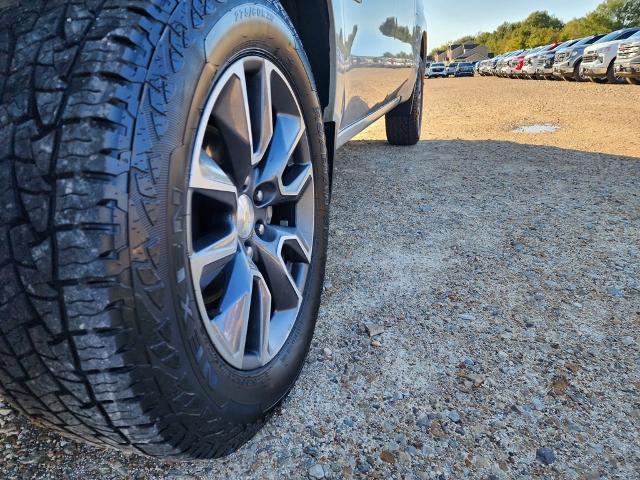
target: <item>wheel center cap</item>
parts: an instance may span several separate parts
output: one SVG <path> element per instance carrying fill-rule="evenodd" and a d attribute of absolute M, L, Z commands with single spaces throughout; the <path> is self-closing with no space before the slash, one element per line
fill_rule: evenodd
<path fill-rule="evenodd" d="M 241 238 L 246 239 L 250 237 L 253 231 L 255 220 L 255 216 L 253 203 L 247 195 L 241 195 L 238 200 L 236 219 L 238 234 Z"/>

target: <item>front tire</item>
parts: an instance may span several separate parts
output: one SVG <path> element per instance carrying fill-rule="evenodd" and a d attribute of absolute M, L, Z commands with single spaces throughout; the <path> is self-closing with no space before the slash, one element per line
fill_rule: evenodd
<path fill-rule="evenodd" d="M 308 60 L 287 15 L 276 0 L 207 2 L 184 0 L 162 10 L 152 0 L 120 1 L 116 7 L 79 7 L 74 3 L 42 1 L 25 2 L 0 16 L 3 30 L 15 29 L 16 39 L 0 35 L 0 51 L 9 52 L 17 45 L 27 45 L 34 55 L 10 54 L 14 64 L 0 75 L 0 176 L 3 186 L 0 216 L 0 261 L 3 286 L 0 301 L 0 393 L 22 412 L 69 435 L 89 442 L 152 456 L 181 459 L 214 458 L 229 454 L 251 438 L 290 391 L 303 365 L 315 327 L 326 262 L 328 219 L 328 168 L 321 112 Z"/>
<path fill-rule="evenodd" d="M 575 64 L 574 68 L 574 72 L 573 79 L 577 82 L 585 82 L 589 79 L 582 74 L 581 66 L 582 60 L 580 60 Z"/>
<path fill-rule="evenodd" d="M 422 126 L 424 95 L 424 68 L 422 60 L 418 69 L 417 78 L 411 98 L 396 107 L 385 115 L 386 131 L 387 141 L 392 145 L 401 146 L 409 146 L 416 145 L 420 139 Z"/>

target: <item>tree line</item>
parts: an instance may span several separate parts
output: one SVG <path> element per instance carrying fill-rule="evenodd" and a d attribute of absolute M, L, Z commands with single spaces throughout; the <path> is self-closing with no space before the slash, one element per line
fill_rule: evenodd
<path fill-rule="evenodd" d="M 606 0 L 594 10 L 581 18 L 574 19 L 566 23 L 545 11 L 536 11 L 529 15 L 525 20 L 517 22 L 505 22 L 492 32 L 482 32 L 475 35 L 466 36 L 450 43 L 454 44 L 469 43 L 485 44 L 492 52 L 498 54 L 515 50 L 529 48 L 612 31 L 623 27 L 640 26 L 640 0 Z M 446 50 L 449 44 L 432 50 L 431 55 Z"/>

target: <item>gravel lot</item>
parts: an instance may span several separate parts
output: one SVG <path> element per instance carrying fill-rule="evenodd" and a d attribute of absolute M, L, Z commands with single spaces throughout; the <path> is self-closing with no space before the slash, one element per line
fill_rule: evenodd
<path fill-rule="evenodd" d="M 342 149 L 337 161 L 328 278 L 317 334 L 305 370 L 290 398 L 264 431 L 238 453 L 222 461 L 185 464 L 168 464 L 80 445 L 34 426 L 0 402 L 0 473 L 9 478 L 333 478 L 579 478 L 639 478 L 640 462 L 640 140 L 640 88 L 559 82 L 528 82 L 478 78 L 428 81 L 426 141 L 411 149 L 392 148 L 382 143 L 383 125 L 379 123 Z M 524 123 L 552 123 L 561 126 L 557 133 L 534 136 L 509 132 Z M 615 143 L 628 134 L 630 143 Z"/>

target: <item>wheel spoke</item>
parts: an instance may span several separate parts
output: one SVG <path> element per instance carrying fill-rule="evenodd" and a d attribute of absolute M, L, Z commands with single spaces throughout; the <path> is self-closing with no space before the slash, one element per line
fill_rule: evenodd
<path fill-rule="evenodd" d="M 292 178 L 287 178 L 286 184 L 283 176 L 298 145 L 305 131 L 304 125 L 300 117 L 288 114 L 278 114 L 276 120 L 271 146 L 266 158 L 260 166 L 257 184 L 267 192 L 274 192 L 269 200 L 270 204 L 282 203 L 285 199 L 294 200 L 302 191 L 311 177 L 311 164 L 291 165 L 290 172 Z"/>
<path fill-rule="evenodd" d="M 255 337 L 255 343 L 258 349 L 257 353 L 258 359 L 261 365 L 268 363 L 272 356 L 269 350 L 269 339 L 270 335 L 271 311 L 272 295 L 264 278 L 257 269 L 254 272 L 254 302 L 252 306 L 252 317 L 251 321 L 256 328 L 252 333 Z"/>
<path fill-rule="evenodd" d="M 204 248 L 192 253 L 190 260 L 191 269 L 196 287 L 204 288 L 210 283 L 229 262 L 238 249 L 238 237 L 235 227 L 232 232 L 208 246 Z"/>
<path fill-rule="evenodd" d="M 220 92 L 212 112 L 212 119 L 219 129 L 223 138 L 231 160 L 226 164 L 236 185 L 241 186 L 251 171 L 253 155 L 253 135 L 251 129 L 251 122 L 245 71 L 243 62 L 237 62 L 227 73 L 228 77 Z"/>
<path fill-rule="evenodd" d="M 235 199 L 237 196 L 237 189 L 234 183 L 216 162 L 213 158 L 209 156 L 205 150 L 202 150 L 198 162 L 193 162 L 190 178 L 190 188 L 211 198 L 235 205 Z"/>
<path fill-rule="evenodd" d="M 294 228 L 281 227 L 269 225 L 262 236 L 256 239 L 256 243 L 259 253 L 273 297 L 276 309 L 285 310 L 298 307 L 301 299 L 301 293 L 288 268 L 283 255 L 283 248 L 288 247 L 296 262 L 310 263 L 310 251 L 306 243 L 298 234 Z"/>
<path fill-rule="evenodd" d="M 235 257 L 234 262 L 225 293 L 222 300 L 219 314 L 210 322 L 222 337 L 231 364 L 237 368 L 242 368 L 250 314 L 253 288 L 253 280 L 254 274 L 249 260 L 241 249 Z"/>
<path fill-rule="evenodd" d="M 272 69 L 268 63 L 261 59 L 256 59 L 245 62 L 246 69 L 255 70 L 254 74 L 247 78 L 248 102 L 250 114 L 251 122 L 253 146 L 252 165 L 258 164 L 263 158 L 268 148 L 273 136 L 273 111 L 272 102 L 271 79 Z"/>

